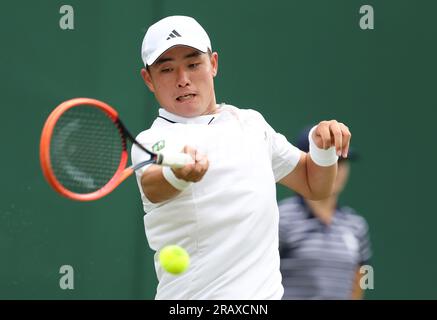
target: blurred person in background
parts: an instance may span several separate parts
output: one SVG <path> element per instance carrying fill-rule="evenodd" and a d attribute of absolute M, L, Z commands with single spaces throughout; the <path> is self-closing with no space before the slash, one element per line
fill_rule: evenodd
<path fill-rule="evenodd" d="M 279 238 L 280 254 L 281 258 L 280 263 L 284 293 L 283 299 L 363 299 L 363 291 L 360 286 L 360 267 L 369 264 L 371 253 L 370 243 L 368 233 L 368 226 L 364 218 L 357 214 L 352 208 L 339 205 L 338 199 L 348 180 L 350 171 L 350 162 L 356 161 L 358 157 L 356 151 L 351 148 L 347 158 L 340 157 L 338 161 L 338 171 L 332 195 L 327 199 L 316 201 L 308 200 L 299 195 L 287 198 L 279 202 L 280 219 Z M 309 152 L 308 136 L 311 126 L 303 130 L 299 135 L 296 146 L 303 151 Z"/>

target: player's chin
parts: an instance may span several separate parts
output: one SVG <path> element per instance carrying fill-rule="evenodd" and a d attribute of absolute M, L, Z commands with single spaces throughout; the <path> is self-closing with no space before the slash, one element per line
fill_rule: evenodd
<path fill-rule="evenodd" d="M 178 109 L 178 113 L 185 117 L 193 117 L 201 115 L 202 113 L 201 107 L 199 103 L 179 103 L 175 105 L 177 111 Z"/>

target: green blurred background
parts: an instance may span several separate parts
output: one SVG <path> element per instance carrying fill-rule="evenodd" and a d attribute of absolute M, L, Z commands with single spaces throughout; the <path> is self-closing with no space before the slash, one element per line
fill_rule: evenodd
<path fill-rule="evenodd" d="M 434 195 L 436 154 L 433 129 L 436 104 L 437 44 L 437 2 L 405 0 L 368 1 L 344 0 L 233 1 L 69 0 L 20 1 L 4 0 L 0 8 L 1 48 L 0 52 L 1 136 L 4 142 L 0 162 L 2 168 L 0 214 L 0 299 L 153 299 L 157 283 L 152 258 L 143 229 L 143 212 L 135 179 L 130 179 L 106 198 L 92 203 L 78 203 L 60 197 L 49 188 L 40 171 L 38 153 L 40 132 L 47 116 L 56 105 L 70 98 L 84 96 L 100 99 L 116 107 L 127 126 L 136 134 L 149 126 L 157 113 L 157 104 L 142 82 L 139 71 L 142 66 L 140 47 L 144 33 L 150 24 L 167 15 L 181 14 L 195 17 L 208 31 L 215 51 L 219 52 L 219 74 L 216 80 L 217 101 L 260 110 L 272 126 L 292 141 L 304 125 L 326 119 L 337 119 L 349 125 L 353 134 L 353 145 L 361 154 L 361 161 L 353 164 L 351 179 L 341 201 L 356 208 L 368 221 L 373 245 L 374 289 L 366 292 L 367 299 L 437 299 L 437 284 L 434 273 L 437 268 Z M 375 13 L 375 30 L 361 30 L 359 8 L 365 4 L 372 5 Z M 61 265 L 71 265 L 75 272 L 74 290 L 61 290 L 59 285 Z M 66 3 L 74 8 L 74 30 L 61 30 L 59 9 Z M 292 194 L 280 186 L 277 199 Z"/>

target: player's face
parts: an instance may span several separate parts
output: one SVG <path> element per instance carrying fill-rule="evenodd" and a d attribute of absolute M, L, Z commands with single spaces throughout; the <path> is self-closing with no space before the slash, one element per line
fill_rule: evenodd
<path fill-rule="evenodd" d="M 347 182 L 349 175 L 350 169 L 350 165 L 348 161 L 346 160 L 342 160 L 338 162 L 338 168 L 336 180 L 334 186 L 333 194 L 338 195 L 341 193 L 345 186 Z"/>
<path fill-rule="evenodd" d="M 149 71 L 143 69 L 141 73 L 147 86 L 154 94 L 161 107 L 172 113 L 185 117 L 193 117 L 202 115 L 215 113 L 216 109 L 216 103 L 213 79 L 217 73 L 218 61 L 218 57 L 217 53 L 207 54 L 187 46 L 177 46 L 168 50 L 158 58 L 156 62 L 149 67 Z"/>

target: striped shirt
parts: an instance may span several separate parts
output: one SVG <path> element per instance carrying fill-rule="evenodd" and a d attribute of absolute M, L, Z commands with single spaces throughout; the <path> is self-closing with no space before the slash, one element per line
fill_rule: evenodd
<path fill-rule="evenodd" d="M 368 226 L 364 218 L 356 214 L 352 208 L 346 207 L 337 208 L 332 220 L 329 226 L 316 218 L 304 201 L 299 195 L 279 201 L 280 221 L 279 238 L 281 259 L 280 266 L 283 279 L 284 293 L 283 299 L 351 299 L 353 286 L 357 268 L 368 263 L 371 256 L 370 242 L 368 236 Z"/>

